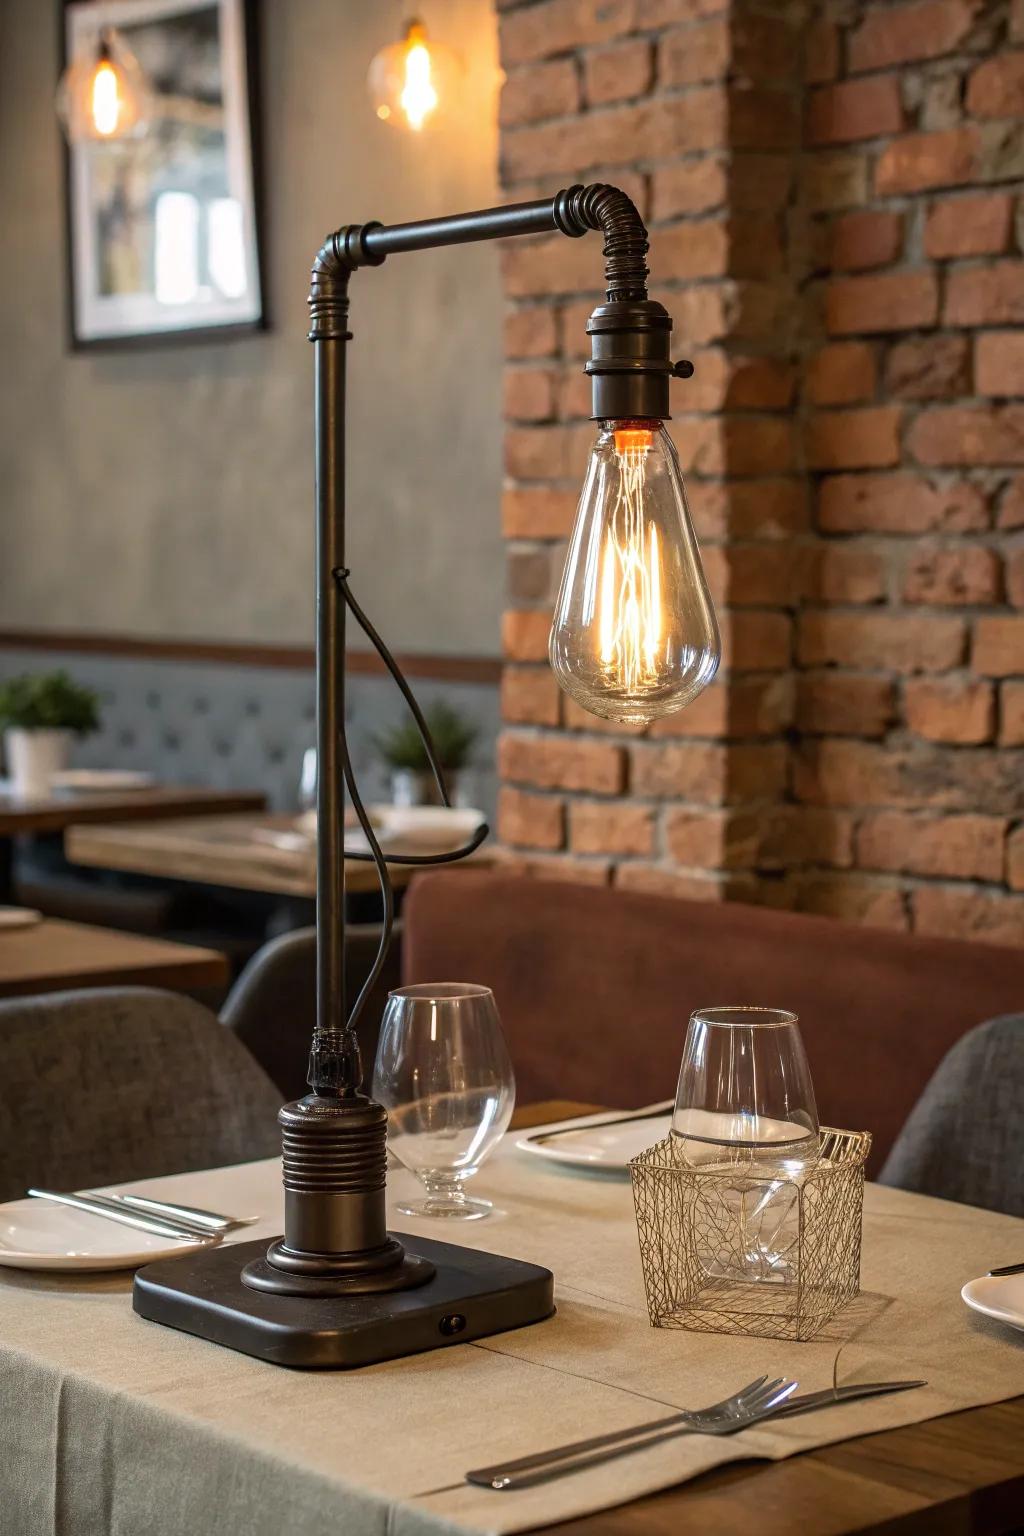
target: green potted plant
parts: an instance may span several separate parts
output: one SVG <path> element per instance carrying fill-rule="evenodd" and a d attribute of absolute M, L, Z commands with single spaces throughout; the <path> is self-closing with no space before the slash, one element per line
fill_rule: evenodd
<path fill-rule="evenodd" d="M 48 794 L 52 777 L 67 766 L 73 736 L 86 736 L 99 727 L 98 694 L 77 684 L 63 670 L 42 674 L 22 674 L 0 684 L 0 728 L 3 732 L 6 763 L 13 793 L 23 799 Z"/>
<path fill-rule="evenodd" d="M 422 741 L 415 723 L 411 720 L 372 737 L 371 744 L 390 772 L 392 800 L 398 806 L 429 805 L 441 803 Z M 444 770 L 451 798 L 456 799 L 458 773 L 468 765 L 479 733 L 476 725 L 447 703 L 440 701 L 424 713 L 439 762 Z"/>

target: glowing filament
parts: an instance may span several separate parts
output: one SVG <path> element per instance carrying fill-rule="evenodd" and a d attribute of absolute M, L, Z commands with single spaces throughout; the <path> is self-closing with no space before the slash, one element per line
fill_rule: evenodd
<path fill-rule="evenodd" d="M 420 130 L 426 118 L 438 105 L 438 96 L 431 77 L 431 61 L 428 49 L 422 42 L 414 42 L 406 54 L 405 69 L 405 84 L 399 99 L 409 124 L 415 130 Z"/>
<path fill-rule="evenodd" d="M 105 60 L 99 63 L 93 78 L 91 97 L 91 111 L 96 133 L 105 137 L 113 135 L 117 130 L 121 114 L 122 104 L 118 88 L 117 74 L 109 62 Z"/>
<path fill-rule="evenodd" d="M 646 453 L 652 439 L 649 431 L 625 430 L 615 433 L 619 480 L 617 497 L 605 543 L 602 563 L 597 621 L 601 663 L 614 687 L 630 694 L 658 682 L 658 661 L 663 641 L 661 556 L 655 523 L 644 524 Z"/>

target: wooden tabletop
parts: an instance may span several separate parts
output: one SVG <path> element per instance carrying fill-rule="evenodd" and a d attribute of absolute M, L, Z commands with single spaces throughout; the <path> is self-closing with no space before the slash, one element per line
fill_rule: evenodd
<path fill-rule="evenodd" d="M 815 1449 L 775 1462 L 738 1463 L 704 1474 L 680 1487 L 545 1529 L 546 1536 L 677 1536 L 709 1532 L 755 1536 L 861 1536 L 1011 1536 L 1024 1530 L 1024 1396 Z M 513 1124 L 521 1128 L 596 1112 L 595 1106 L 555 1100 L 518 1110 Z"/>
<path fill-rule="evenodd" d="M 293 817 L 249 814 L 180 819 L 130 825 L 88 825 L 71 827 L 65 835 L 65 852 L 71 863 L 289 896 L 314 897 L 316 889 L 316 844 L 297 835 Z M 346 859 L 345 872 L 346 889 L 352 892 L 375 890 L 378 882 L 373 864 Z M 416 866 L 393 864 L 389 867 L 394 887 L 401 888 L 416 874 Z M 282 836 L 285 847 L 267 840 Z M 478 869 L 483 861 L 474 856 L 471 862 Z"/>
<path fill-rule="evenodd" d="M 54 919 L 45 919 L 31 927 L 0 929 L 0 997 L 34 995 L 73 988 L 118 985 L 145 985 L 177 990 L 186 990 L 227 984 L 230 970 L 225 956 L 216 951 Z"/>
<path fill-rule="evenodd" d="M 0 838 L 26 833 L 42 833 L 60 831 L 73 824 L 94 822 L 115 823 L 148 820 L 192 814 L 261 810 L 265 803 L 265 795 L 255 791 L 230 791 L 188 786 L 156 786 L 149 788 L 100 793 L 62 791 L 29 800 L 19 799 L 6 792 L 0 792 Z"/>

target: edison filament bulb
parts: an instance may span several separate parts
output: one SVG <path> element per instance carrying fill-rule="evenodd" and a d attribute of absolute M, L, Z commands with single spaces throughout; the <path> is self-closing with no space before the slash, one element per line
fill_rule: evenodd
<path fill-rule="evenodd" d="M 402 40 L 381 50 L 372 60 L 367 77 L 368 86 L 377 116 L 383 121 L 419 132 L 431 121 L 443 100 L 451 100 L 457 87 L 458 59 L 450 49 L 432 39 L 421 21 L 413 20 L 407 23 Z"/>
<path fill-rule="evenodd" d="M 72 61 L 59 82 L 56 104 L 58 115 L 68 139 L 73 143 L 87 141 L 110 142 L 139 133 L 144 129 L 150 108 L 149 84 L 137 61 L 116 30 L 107 28 L 97 39 L 92 50 L 86 48 Z"/>
<path fill-rule="evenodd" d="M 550 663 L 562 687 L 589 712 L 610 719 L 641 725 L 684 707 L 713 679 L 721 657 L 720 637 L 688 511 L 675 448 L 660 420 L 603 420 L 589 463 L 556 607 L 549 648 Z"/>

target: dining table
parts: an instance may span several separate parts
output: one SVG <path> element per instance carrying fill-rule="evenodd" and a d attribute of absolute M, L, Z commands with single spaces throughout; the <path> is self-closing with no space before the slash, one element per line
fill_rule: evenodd
<path fill-rule="evenodd" d="M 154 822 L 167 817 L 260 810 L 265 804 L 265 796 L 259 791 L 223 789 L 189 785 L 154 785 L 144 787 L 97 791 L 54 789 L 43 795 L 28 797 L 15 796 L 8 788 L 0 788 L 0 904 L 11 900 L 14 838 L 27 834 L 43 835 L 63 832 L 70 826 L 100 821 L 109 825 L 143 821 Z"/>
<path fill-rule="evenodd" d="M 53 918 L 43 918 L 18 927 L 0 927 L 0 998 L 36 995 L 75 988 L 137 985 L 187 992 L 226 986 L 231 976 L 227 956 L 215 950 Z"/>
<path fill-rule="evenodd" d="M 287 897 L 315 898 L 316 892 L 316 840 L 298 830 L 294 816 L 250 813 L 168 819 L 157 823 L 129 825 L 97 823 L 71 826 L 65 834 L 65 853 L 70 862 L 84 866 L 255 891 Z M 350 895 L 378 890 L 378 879 L 373 863 L 362 860 L 345 859 L 345 887 Z M 406 887 L 419 866 L 397 862 L 388 865 L 395 890 Z M 446 867 L 484 867 L 490 862 L 486 854 L 477 854 Z"/>
<path fill-rule="evenodd" d="M 955 1287 L 961 1274 L 1024 1252 L 1024 1221 L 878 1186 L 866 1189 L 864 1291 L 847 1323 L 810 1344 L 650 1329 L 646 1319 L 628 1179 L 568 1171 L 519 1152 L 514 1129 L 477 1178 L 499 1205 L 493 1218 L 443 1232 L 446 1240 L 552 1263 L 557 1311 L 547 1323 L 351 1372 L 286 1371 L 132 1316 L 129 1275 L 42 1275 L 0 1270 L 0 1394 L 19 1409 L 0 1422 L 0 1509 L 10 1508 L 18 1536 L 45 1532 L 57 1498 L 62 1528 L 81 1529 L 101 1510 L 121 1529 L 258 1536 L 287 1527 L 299 1536 L 326 1528 L 398 1536 L 545 1529 L 563 1536 L 672 1536 L 685 1531 L 821 1536 L 1003 1535 L 1019 1529 L 1024 1508 L 1024 1333 L 967 1312 Z M 672 1407 L 710 1401 L 722 1384 L 784 1370 L 812 1388 L 853 1373 L 874 1381 L 884 1365 L 892 1376 L 928 1376 L 925 1388 L 759 1426 L 723 1440 L 693 1435 L 620 1458 L 605 1468 L 510 1494 L 472 1487 L 461 1476 L 468 1467 L 618 1425 L 644 1422 Z M 261 1217 L 242 1239 L 281 1230 L 280 1164 L 270 1161 L 132 1183 L 161 1199 Z M 517 1112 L 518 1129 L 595 1112 L 595 1106 L 548 1101 Z M 402 1218 L 402 1226 L 426 1234 L 433 1223 Z"/>

